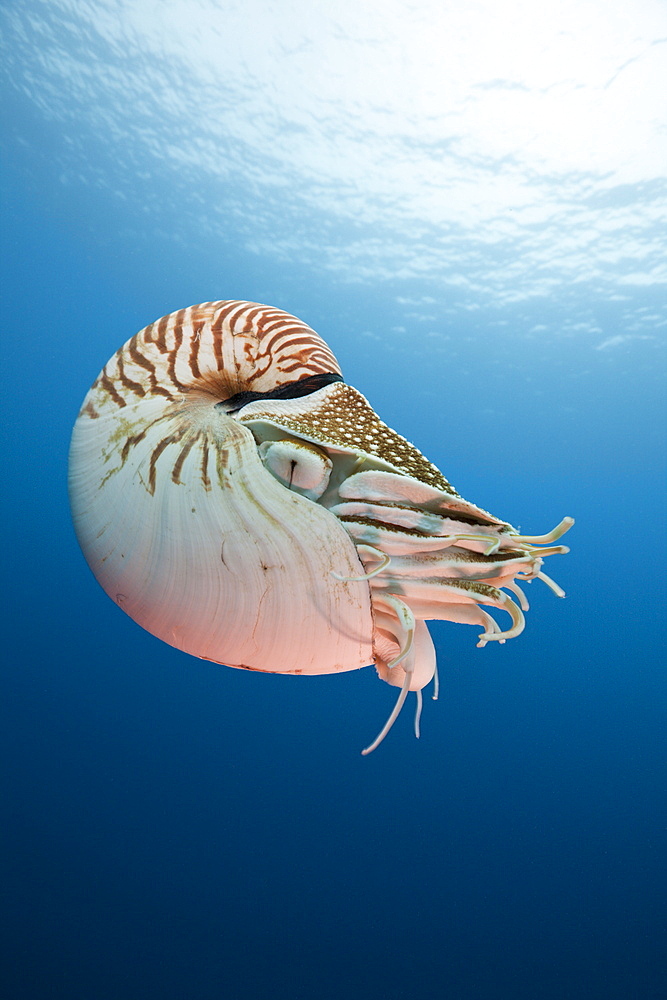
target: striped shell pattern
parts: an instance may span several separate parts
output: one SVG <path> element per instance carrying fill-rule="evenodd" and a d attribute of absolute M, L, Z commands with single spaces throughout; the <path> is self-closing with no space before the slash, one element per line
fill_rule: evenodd
<path fill-rule="evenodd" d="M 543 579 L 561 597 L 563 592 L 540 570 L 544 556 L 567 550 L 556 542 L 573 522 L 567 517 L 548 535 L 526 536 L 463 498 L 416 448 L 382 422 L 361 393 L 343 381 L 338 363 L 325 342 L 304 323 L 279 309 L 240 300 L 203 303 L 168 315 L 136 334 L 110 359 L 90 389 L 75 424 L 70 451 L 69 488 L 76 533 L 90 567 L 109 596 L 140 625 L 169 644 L 199 657 L 241 668 L 290 674 L 322 674 L 355 669 L 374 662 L 380 678 L 401 689 L 394 709 L 367 754 L 386 736 L 410 690 L 417 692 L 417 734 L 423 687 L 437 677 L 434 646 L 424 621 L 435 619 L 480 625 L 479 645 L 510 638 L 522 632 L 527 602 L 516 580 Z M 489 612 L 492 607 L 509 613 L 510 622 L 503 631 Z"/>

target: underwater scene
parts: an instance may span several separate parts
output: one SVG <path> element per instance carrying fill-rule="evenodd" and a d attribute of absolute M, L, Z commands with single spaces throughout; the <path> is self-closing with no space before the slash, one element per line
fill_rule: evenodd
<path fill-rule="evenodd" d="M 659 0 L 502 0 L 321 0 L 12 0 L 2 5 L 2 230 L 5 573 L 2 723 L 3 996 L 11 1000 L 630 1000 L 667 996 L 667 678 L 664 633 L 667 267 L 667 7 Z"/>

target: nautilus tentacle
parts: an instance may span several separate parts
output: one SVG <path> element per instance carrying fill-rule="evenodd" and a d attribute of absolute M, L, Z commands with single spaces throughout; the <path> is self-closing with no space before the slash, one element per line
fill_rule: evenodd
<path fill-rule="evenodd" d="M 386 736 L 410 690 L 418 692 L 417 733 L 422 689 L 436 673 L 435 652 L 425 621 L 433 618 L 481 626 L 479 645 L 512 638 L 522 631 L 527 602 L 517 580 L 543 579 L 560 597 L 564 593 L 541 570 L 544 556 L 568 551 L 557 543 L 573 522 L 569 517 L 545 536 L 527 536 L 461 497 L 438 470 L 413 446 L 383 423 L 359 391 L 346 384 L 327 345 L 306 324 L 279 310 L 247 302 L 212 302 L 179 311 L 142 330 L 114 355 L 91 388 L 75 425 L 70 456 L 70 494 L 77 533 L 88 562 L 107 593 L 142 626 L 169 643 L 192 654 L 234 666 L 275 672 L 317 674 L 353 669 L 374 661 L 380 677 L 401 690 L 395 708 L 367 754 Z M 501 627 L 489 613 L 491 607 L 510 615 Z"/>

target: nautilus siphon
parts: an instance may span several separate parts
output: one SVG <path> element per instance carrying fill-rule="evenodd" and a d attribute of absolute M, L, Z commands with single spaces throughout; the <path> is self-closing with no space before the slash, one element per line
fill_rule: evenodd
<path fill-rule="evenodd" d="M 107 594 L 142 627 L 179 650 L 232 667 L 287 674 L 324 674 L 352 670 L 374 663 L 380 678 L 400 689 L 394 708 L 378 736 L 363 752 L 371 752 L 388 733 L 410 690 L 417 693 L 416 734 L 424 686 L 437 679 L 435 650 L 425 621 L 444 620 L 481 626 L 479 645 L 508 639 L 522 632 L 527 601 L 516 581 L 540 578 L 560 597 L 564 592 L 541 571 L 544 556 L 568 551 L 557 542 L 574 521 L 567 517 L 547 535 L 528 536 L 464 499 L 420 451 L 381 421 L 362 394 L 343 380 L 338 363 L 326 343 L 306 324 L 279 309 L 243 301 L 216 301 L 181 309 L 144 328 L 115 353 L 91 387 L 74 426 L 69 463 L 70 499 L 77 536 L 90 567 Z M 490 607 L 509 613 L 509 627 L 503 631 L 489 612 Z"/>

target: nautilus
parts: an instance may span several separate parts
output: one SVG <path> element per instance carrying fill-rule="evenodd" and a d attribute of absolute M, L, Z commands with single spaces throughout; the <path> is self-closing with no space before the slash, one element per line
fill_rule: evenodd
<path fill-rule="evenodd" d="M 568 517 L 547 535 L 525 535 L 462 497 L 416 447 L 382 422 L 363 395 L 345 381 L 330 347 L 309 326 L 280 309 L 244 301 L 215 301 L 179 310 L 145 327 L 114 354 L 90 388 L 74 426 L 69 459 L 69 494 L 77 537 L 90 567 L 107 594 L 144 629 L 184 652 L 235 668 L 307 676 L 347 671 L 374 663 L 380 678 L 401 690 L 382 731 L 362 753 L 373 751 L 393 725 L 410 691 L 416 692 L 415 730 L 418 736 L 423 688 L 433 680 L 437 698 L 436 654 L 426 620 L 444 620 L 481 626 L 479 645 L 507 640 L 522 632 L 527 601 L 518 581 L 541 579 L 560 597 L 564 593 L 542 570 L 543 557 L 568 550 L 557 542 L 574 521 Z M 510 616 L 503 630 L 488 610 L 496 608 Z"/>

